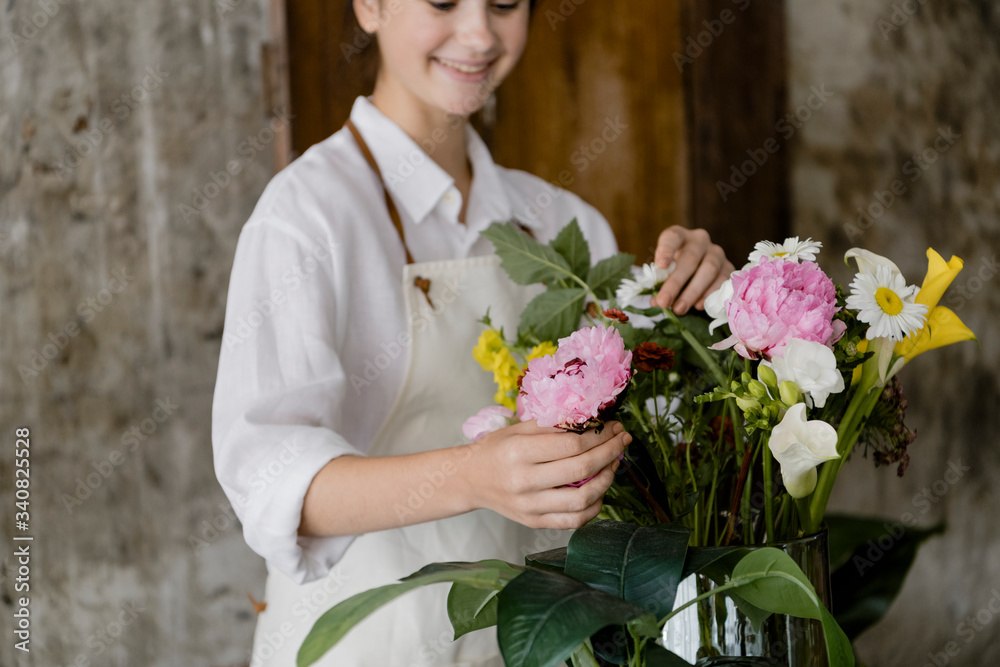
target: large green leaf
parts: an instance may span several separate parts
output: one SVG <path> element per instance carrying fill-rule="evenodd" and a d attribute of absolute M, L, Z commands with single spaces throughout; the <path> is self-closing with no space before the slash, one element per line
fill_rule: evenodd
<path fill-rule="evenodd" d="M 583 306 L 586 293 L 581 287 L 570 289 L 551 289 L 535 297 L 526 307 L 522 314 L 519 329 L 519 336 L 526 338 L 534 337 L 541 341 L 556 341 L 561 338 L 568 336 L 575 331 L 583 313 Z"/>
<path fill-rule="evenodd" d="M 786 554 L 778 549 L 766 547 L 752 551 L 741 560 L 732 571 L 732 582 L 746 581 L 735 589 L 736 593 L 755 606 L 770 612 L 820 620 L 823 626 L 828 656 L 831 667 L 854 667 L 854 655 L 850 642 L 833 617 L 817 596 L 814 588 L 794 561 Z"/>
<path fill-rule="evenodd" d="M 590 268 L 591 256 L 589 247 L 575 218 L 564 227 L 550 245 L 555 250 L 565 259 L 575 274 L 582 279 L 586 279 Z"/>
<path fill-rule="evenodd" d="M 944 531 L 943 523 L 928 529 L 906 527 L 897 521 L 848 516 L 828 515 L 825 519 L 829 529 L 831 572 L 831 588 L 835 593 L 833 597 L 833 614 L 848 637 L 853 640 L 883 617 L 900 591 L 921 543 L 932 536 Z"/>
<path fill-rule="evenodd" d="M 454 640 L 470 632 L 493 626 L 497 624 L 497 596 L 499 591 L 495 589 L 485 589 L 456 582 L 452 586 L 447 599 L 447 605 L 448 615 L 455 632 Z"/>
<path fill-rule="evenodd" d="M 537 553 L 526 556 L 525 563 L 528 566 L 551 571 L 562 573 L 565 569 L 567 554 L 567 546 L 551 550 Z"/>
<path fill-rule="evenodd" d="M 643 660 L 645 667 L 692 667 L 690 663 L 676 655 L 676 654 L 654 643 L 648 643 L 645 647 L 643 653 Z"/>
<path fill-rule="evenodd" d="M 611 625 L 626 625 L 639 635 L 654 637 L 658 635 L 656 619 L 641 608 L 626 601 L 590 587 L 572 578 L 551 572 L 529 569 L 507 584 L 499 596 L 498 625 L 498 640 L 507 667 L 555 667 L 571 656 L 578 646 L 602 628 Z"/>
<path fill-rule="evenodd" d="M 635 260 L 633 255 L 618 253 L 599 262 L 590 269 L 586 281 L 590 288 L 597 297 L 603 299 L 609 299 L 613 297 L 614 293 L 622 279 L 632 277 L 631 268 Z"/>
<path fill-rule="evenodd" d="M 509 564 L 502 561 L 491 560 L 478 563 L 436 563 L 425 567 L 397 583 L 391 584 L 365 591 L 345 600 L 326 612 L 316 621 L 299 650 L 297 660 L 297 667 L 306 667 L 313 664 L 342 639 L 348 631 L 377 609 L 405 593 L 420 587 L 441 582 L 460 582 L 466 585 L 491 590 L 500 589 L 519 572 Z"/>
<path fill-rule="evenodd" d="M 577 530 L 571 538 L 567 549 L 566 574 L 605 592 L 623 598 L 661 618 L 673 609 L 677 587 L 683 572 L 691 530 L 675 524 L 640 527 L 633 524 L 606 520 L 593 522 Z"/>
<path fill-rule="evenodd" d="M 727 548 L 729 553 L 722 554 L 698 568 L 695 571 L 708 577 L 718 585 L 724 584 L 731 578 L 734 567 L 750 552 L 744 547 Z M 741 613 L 748 618 L 753 628 L 759 630 L 764 621 L 770 616 L 772 612 L 761 608 L 751 603 L 732 590 L 728 590 L 725 594 L 731 598 Z M 707 547 L 704 549 L 715 549 L 718 547 Z"/>
<path fill-rule="evenodd" d="M 501 260 L 501 265 L 515 283 L 526 285 L 543 282 L 551 284 L 572 276 L 573 272 L 568 262 L 552 247 L 540 243 L 526 234 L 511 223 L 494 223 L 480 234 L 492 242 L 497 253 Z"/>

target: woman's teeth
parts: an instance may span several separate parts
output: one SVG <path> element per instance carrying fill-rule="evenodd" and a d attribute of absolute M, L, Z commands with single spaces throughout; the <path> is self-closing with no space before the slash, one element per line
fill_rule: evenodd
<path fill-rule="evenodd" d="M 489 63 L 486 63 L 478 65 L 469 65 L 441 58 L 437 59 L 444 65 L 463 73 L 478 73 L 484 71 L 489 67 Z"/>

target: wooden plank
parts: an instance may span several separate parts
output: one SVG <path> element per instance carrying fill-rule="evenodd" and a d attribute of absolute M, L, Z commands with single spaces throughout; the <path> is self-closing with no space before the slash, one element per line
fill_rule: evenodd
<path fill-rule="evenodd" d="M 579 194 L 607 217 L 623 250 L 634 253 L 640 262 L 651 261 L 657 232 L 671 223 L 687 223 L 687 154 L 682 77 L 671 59 L 679 44 L 680 8 L 676 0 L 629 0 L 628 11 L 610 11 L 607 3 L 552 0 L 539 5 L 524 59 L 498 93 L 498 118 L 492 148 L 498 163 L 531 172 Z M 530 215 L 530 202 L 514 207 Z"/>
<path fill-rule="evenodd" d="M 657 232 L 674 223 L 707 228 L 738 265 L 757 239 L 782 239 L 789 232 L 788 145 L 774 124 L 784 116 L 786 103 L 785 21 L 783 0 L 629 0 L 627 10 L 590 0 L 542 0 L 535 13 L 526 57 L 497 94 L 495 126 L 474 120 L 500 164 L 534 173 L 582 196 L 608 217 L 623 250 L 634 253 L 640 262 L 651 261 Z M 356 96 L 370 92 L 372 74 L 357 51 L 367 45 L 355 23 L 345 22 L 347 0 L 287 0 L 290 99 L 293 114 L 293 157 L 341 127 Z M 734 193 L 719 194 L 719 183 L 729 181 L 733 164 L 738 169 L 775 136 L 781 147 Z M 519 215 L 530 215 L 533 202 L 515 202 Z M 692 63 L 677 62 L 694 40 Z M 735 18 L 718 28 L 726 10 Z"/>
<path fill-rule="evenodd" d="M 786 113 L 787 68 L 784 0 L 684 0 L 685 32 L 681 52 L 694 62 L 683 64 L 689 125 L 692 222 L 709 230 L 738 268 L 758 240 L 782 240 L 789 234 L 789 146 L 775 126 Z M 769 139 L 774 139 L 779 151 L 771 154 L 764 148 Z M 737 189 L 720 193 L 720 181 Z M 746 182 L 737 177 L 733 176 L 733 168 L 739 170 Z"/>

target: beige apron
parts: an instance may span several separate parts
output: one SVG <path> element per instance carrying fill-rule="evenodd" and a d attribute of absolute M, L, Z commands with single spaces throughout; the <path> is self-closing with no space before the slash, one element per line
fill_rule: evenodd
<path fill-rule="evenodd" d="M 515 332 L 522 308 L 537 291 L 515 285 L 500 267 L 499 257 L 494 255 L 467 259 L 406 264 L 403 279 L 408 329 L 412 338 L 402 390 L 387 420 L 371 444 L 369 456 L 401 455 L 465 443 L 460 428 L 465 419 L 492 403 L 495 389 L 491 376 L 472 359 L 472 350 L 483 328 L 478 321 L 489 307 L 494 326 Z M 298 586 L 277 570 L 270 570 L 266 586 L 266 610 L 259 615 L 250 667 L 291 667 L 308 631 L 323 612 L 354 594 L 398 580 L 435 561 L 475 561 L 492 557 L 522 564 L 525 554 L 566 545 L 569 532 L 531 530 L 488 510 L 478 510 L 458 517 L 358 536 L 326 579 Z M 456 641 L 446 611 L 449 584 L 438 584 L 405 594 L 363 621 L 317 664 L 329 667 L 426 667 L 435 666 L 502 667 L 495 627 L 474 632 Z M 415 504 L 448 480 L 444 471 L 418 483 L 408 496 Z"/>

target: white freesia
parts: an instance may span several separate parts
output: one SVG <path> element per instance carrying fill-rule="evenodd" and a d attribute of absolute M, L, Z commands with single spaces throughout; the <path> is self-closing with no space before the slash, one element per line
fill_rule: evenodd
<path fill-rule="evenodd" d="M 774 370 L 778 382 L 790 381 L 796 384 L 818 408 L 823 408 L 829 395 L 841 392 L 845 389 L 843 377 L 837 366 L 836 358 L 831 348 L 818 342 L 794 338 L 788 341 L 782 357 L 774 357 L 770 362 L 764 361 L 760 364 L 769 366 Z"/>
<path fill-rule="evenodd" d="M 817 482 L 816 466 L 825 461 L 839 458 L 837 451 L 837 431 L 829 424 L 820 420 L 806 421 L 806 405 L 800 402 L 789 409 L 780 423 L 773 428 L 768 444 L 771 452 L 780 465 L 783 482 L 789 494 L 794 498 L 803 498 L 814 492 Z"/>
<path fill-rule="evenodd" d="M 673 271 L 676 266 L 675 262 L 665 269 L 660 268 L 653 264 L 645 264 L 637 273 L 634 279 L 623 279 L 616 291 L 616 300 L 621 307 L 631 305 L 640 296 L 646 294 L 652 295 L 656 293 L 658 289 Z"/>
<path fill-rule="evenodd" d="M 712 333 L 717 327 L 728 323 L 726 305 L 734 293 L 733 286 L 731 280 L 726 280 L 718 289 L 707 297 L 704 302 L 705 312 L 714 319 L 709 326 L 709 333 Z"/>
<path fill-rule="evenodd" d="M 786 238 L 782 244 L 765 241 L 758 242 L 755 246 L 755 250 L 749 255 L 748 261 L 754 265 L 758 264 L 762 258 L 780 258 L 785 260 L 797 262 L 806 261 L 815 261 L 817 254 L 822 246 L 822 242 L 815 242 L 810 238 L 800 242 L 798 236 Z"/>

